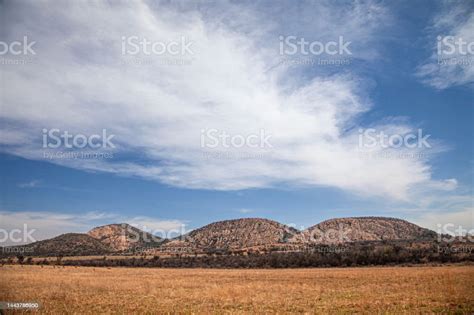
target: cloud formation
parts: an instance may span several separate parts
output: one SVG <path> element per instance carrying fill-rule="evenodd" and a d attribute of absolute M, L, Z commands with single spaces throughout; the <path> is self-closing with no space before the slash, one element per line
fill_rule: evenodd
<path fill-rule="evenodd" d="M 465 235 L 466 231 L 470 233 L 470 234 L 474 233 L 474 208 L 471 207 L 461 210 L 449 212 L 428 212 L 424 213 L 420 216 L 412 217 L 410 221 L 426 228 L 428 228 L 439 233 L 445 234 L 456 235 L 456 236 Z M 458 233 L 460 227 L 465 232 Z"/>
<path fill-rule="evenodd" d="M 417 76 L 425 83 L 439 89 L 445 89 L 453 86 L 466 85 L 474 88 L 474 43 L 474 11 L 474 4 L 470 1 L 445 1 L 440 13 L 435 16 L 429 31 L 430 37 L 432 40 L 432 48 L 433 52 L 429 59 L 417 69 Z M 469 44 L 472 49 L 468 50 Z"/>
<path fill-rule="evenodd" d="M 380 196 L 404 200 L 409 198 L 410 190 L 417 185 L 435 185 L 429 165 L 430 155 L 423 149 L 389 148 L 375 147 L 368 152 L 360 151 L 359 138 L 360 118 L 372 108 L 368 93 L 371 84 L 347 69 L 332 71 L 324 67 L 312 69 L 279 64 L 278 38 L 282 31 L 276 22 L 262 18 L 269 14 L 277 16 L 282 7 L 276 6 L 268 14 L 256 7 L 238 7 L 232 3 L 224 3 L 211 10 L 221 10 L 225 15 L 210 14 L 191 5 L 172 5 L 134 1 L 117 3 L 63 2 L 46 5 L 42 2 L 10 2 L 2 4 L 6 40 L 15 40 L 27 36 L 36 42 L 35 53 L 26 65 L 3 65 L 4 83 L 1 117 L 2 151 L 31 159 L 47 160 L 67 167 L 141 177 L 179 187 L 218 190 L 234 190 L 280 186 L 327 186 L 366 196 Z M 330 2 L 314 3 L 306 14 L 300 10 L 291 14 L 302 16 L 301 24 L 288 26 L 288 31 L 299 37 L 329 40 L 340 35 L 354 43 L 352 59 L 366 62 L 378 56 L 373 44 L 388 15 L 383 6 L 367 0 L 336 9 Z M 101 133 L 103 129 L 114 136 L 115 149 L 106 148 L 91 150 L 92 153 L 111 153 L 113 158 L 84 158 L 57 156 L 64 148 L 42 148 L 43 128 L 55 129 L 88 136 Z M 260 147 L 202 148 L 202 132 L 210 129 L 241 137 L 249 137 L 262 131 L 271 136 L 271 147 Z M 124 39 L 135 37 L 157 43 L 191 41 L 190 50 L 180 54 L 148 54 L 143 50 L 137 55 L 124 54 Z M 407 123 L 394 122 L 370 127 L 388 134 L 412 132 L 414 128 Z M 338 26 L 326 21 L 338 16 Z M 406 158 L 408 153 L 422 158 Z"/>

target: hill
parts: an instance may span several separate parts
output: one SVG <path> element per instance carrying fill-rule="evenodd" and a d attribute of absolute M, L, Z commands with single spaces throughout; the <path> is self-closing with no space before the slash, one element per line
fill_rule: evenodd
<path fill-rule="evenodd" d="M 198 229 L 194 230 L 186 235 L 167 244 L 168 247 L 177 246 L 185 246 L 198 249 L 237 249 L 248 248 L 256 246 L 262 246 L 281 243 L 285 243 L 291 238 L 298 234 L 298 230 L 271 220 L 258 218 L 245 218 L 241 219 L 227 220 L 212 223 Z"/>
<path fill-rule="evenodd" d="M 337 218 L 324 221 L 309 228 L 296 236 L 293 241 L 297 240 L 307 243 L 316 243 L 327 244 L 342 243 L 362 241 L 405 240 L 422 240 L 433 239 L 438 236 L 435 232 L 401 219 L 382 217 L 350 217 L 348 218 Z"/>
<path fill-rule="evenodd" d="M 259 253 L 271 251 L 275 252 L 300 252 L 310 250 L 314 250 L 314 246 L 321 246 L 335 244 L 351 244 L 369 242 L 394 241 L 435 241 L 438 235 L 433 231 L 418 226 L 412 223 L 400 219 L 380 217 L 352 217 L 326 220 L 303 231 L 299 231 L 293 228 L 271 220 L 259 218 L 247 218 L 221 221 L 212 223 L 192 231 L 187 234 L 171 240 L 163 239 L 125 223 L 100 226 L 92 229 L 86 234 L 64 234 L 54 238 L 26 245 L 7 248 L 2 248 L 2 253 L 14 254 L 11 250 L 23 252 L 27 255 L 46 256 L 62 255 L 67 256 L 101 255 L 106 253 L 129 254 L 188 254 L 211 253 L 221 254 L 230 253 Z"/>
<path fill-rule="evenodd" d="M 87 234 L 115 251 L 127 251 L 135 249 L 138 247 L 158 247 L 163 241 L 163 239 L 152 234 L 144 231 L 125 223 L 119 224 L 112 224 L 96 227 L 90 230 Z"/>
<path fill-rule="evenodd" d="M 48 240 L 39 241 L 26 245 L 3 248 L 2 252 L 8 256 L 8 253 L 21 253 L 27 256 L 76 256 L 99 255 L 107 254 L 112 252 L 111 248 L 105 245 L 97 240 L 86 234 L 74 233 L 66 233 L 68 234 L 63 234 Z M 13 251 L 7 250 L 10 248 L 15 250 Z"/>

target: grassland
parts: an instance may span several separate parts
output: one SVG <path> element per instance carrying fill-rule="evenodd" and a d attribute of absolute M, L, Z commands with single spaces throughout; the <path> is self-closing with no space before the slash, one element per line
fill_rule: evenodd
<path fill-rule="evenodd" d="M 474 266 L 337 268 L 322 269 L 239 270 L 193 269 L 102 268 L 4 265 L 0 270 L 0 301 L 40 302 L 42 313 L 52 314 L 75 313 L 197 313 L 277 313 L 298 312 L 321 313 L 421 313 L 433 312 L 469 314 L 474 311 Z"/>

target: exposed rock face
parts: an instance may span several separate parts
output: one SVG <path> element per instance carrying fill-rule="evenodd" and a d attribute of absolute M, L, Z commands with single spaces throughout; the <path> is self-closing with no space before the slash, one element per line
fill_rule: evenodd
<path fill-rule="evenodd" d="M 166 244 L 168 246 L 178 245 L 189 246 L 196 248 L 233 249 L 244 248 L 281 243 L 285 243 L 289 239 L 295 236 L 299 232 L 295 229 L 271 220 L 254 218 L 246 218 L 244 219 L 229 220 L 212 223 L 191 232 L 183 238 Z"/>
<path fill-rule="evenodd" d="M 86 234 L 72 233 L 66 233 L 68 234 L 63 234 L 51 239 L 35 242 L 31 244 L 20 246 L 24 248 L 24 254 L 33 256 L 76 256 L 99 255 L 107 254 L 112 252 L 111 248 L 103 244 L 97 240 Z"/>
<path fill-rule="evenodd" d="M 433 231 L 418 226 L 404 220 L 392 218 L 378 217 L 357 217 L 355 218 L 341 218 L 324 221 L 309 228 L 294 238 L 293 241 L 301 241 L 309 243 L 317 243 L 328 244 L 361 241 L 401 240 L 410 240 L 431 239 L 436 238 L 437 234 Z"/>
<path fill-rule="evenodd" d="M 87 233 L 90 236 L 111 248 L 115 251 L 127 251 L 139 247 L 155 247 L 161 244 L 162 239 L 158 237 L 125 223 L 120 224 L 112 224 L 94 228 Z"/>

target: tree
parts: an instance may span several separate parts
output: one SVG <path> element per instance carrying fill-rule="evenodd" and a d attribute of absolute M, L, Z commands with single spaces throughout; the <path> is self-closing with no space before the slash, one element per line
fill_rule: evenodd
<path fill-rule="evenodd" d="M 18 263 L 22 264 L 24 260 L 24 256 L 20 254 L 21 255 L 17 255 L 17 257 Z"/>

